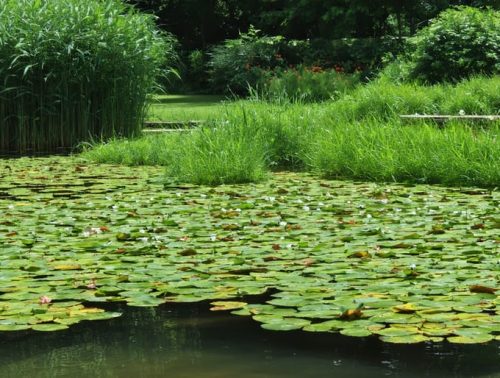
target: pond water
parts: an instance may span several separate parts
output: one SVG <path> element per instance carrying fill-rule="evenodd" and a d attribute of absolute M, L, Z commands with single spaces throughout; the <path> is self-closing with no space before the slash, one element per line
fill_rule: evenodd
<path fill-rule="evenodd" d="M 201 377 L 315 377 L 376 377 L 387 376 L 412 377 L 500 377 L 500 351 L 498 343 L 477 345 L 423 344 L 402 346 L 383 343 L 374 338 L 361 339 L 332 334 L 314 334 L 302 332 L 272 332 L 264 330 L 249 318 L 232 316 L 224 313 L 210 313 L 204 305 L 169 305 L 153 308 L 126 308 L 121 318 L 105 321 L 80 323 L 68 330 L 51 333 L 0 333 L 0 377 Z"/>
<path fill-rule="evenodd" d="M 393 185 L 323 180 L 307 174 L 279 173 L 265 183 L 207 188 L 165 182 L 163 168 L 95 165 L 73 158 L 56 157 L 45 159 L 0 159 L 0 377 L 368 377 L 391 376 L 414 377 L 500 377 L 499 217 L 500 192 L 475 188 L 450 188 L 422 185 Z"/>

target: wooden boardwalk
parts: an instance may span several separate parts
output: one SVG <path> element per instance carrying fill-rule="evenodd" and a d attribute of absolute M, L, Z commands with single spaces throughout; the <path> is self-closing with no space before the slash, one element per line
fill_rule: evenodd
<path fill-rule="evenodd" d="M 183 122 L 175 121 L 146 121 L 143 128 L 142 132 L 148 134 L 154 134 L 174 132 L 183 132 L 190 131 L 198 127 L 203 124 L 203 121 L 195 120 L 191 120 Z"/>
<path fill-rule="evenodd" d="M 400 115 L 400 118 L 404 120 L 425 120 L 434 121 L 439 123 L 443 123 L 454 120 L 473 121 L 485 121 L 489 122 L 500 121 L 500 115 L 422 115 L 416 114 L 414 115 Z"/>

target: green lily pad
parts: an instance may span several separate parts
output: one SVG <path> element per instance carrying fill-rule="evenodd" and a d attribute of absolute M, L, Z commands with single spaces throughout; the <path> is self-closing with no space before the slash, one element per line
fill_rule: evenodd
<path fill-rule="evenodd" d="M 292 318 L 283 318 L 279 319 L 277 318 L 271 321 L 261 324 L 261 327 L 267 330 L 278 331 L 287 331 L 298 330 L 310 324 L 310 321 L 302 319 Z"/>
<path fill-rule="evenodd" d="M 372 331 L 371 333 L 368 329 L 352 329 L 348 328 L 346 329 L 342 329 L 340 332 L 342 335 L 354 337 L 367 337 L 372 335 Z"/>
<path fill-rule="evenodd" d="M 405 336 L 383 336 L 382 335 L 381 340 L 385 342 L 397 344 L 415 344 L 429 341 L 432 340 L 428 337 L 421 335 L 407 335 Z"/>
<path fill-rule="evenodd" d="M 486 343 L 495 339 L 495 337 L 491 335 L 485 334 L 477 334 L 479 335 L 469 336 L 456 336 L 448 337 L 447 339 L 450 343 L 459 344 L 477 344 Z"/>

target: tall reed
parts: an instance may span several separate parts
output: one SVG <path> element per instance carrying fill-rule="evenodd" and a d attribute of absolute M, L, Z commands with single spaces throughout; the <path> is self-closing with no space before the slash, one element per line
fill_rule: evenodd
<path fill-rule="evenodd" d="M 131 136 L 139 133 L 145 112 L 145 99 L 152 88 L 166 58 L 165 53 L 173 37 L 160 35 L 151 16 L 141 14 L 117 0 L 3 0 L 0 4 L 0 152 L 54 151 L 59 148 L 67 148 L 85 140 L 115 136 Z"/>

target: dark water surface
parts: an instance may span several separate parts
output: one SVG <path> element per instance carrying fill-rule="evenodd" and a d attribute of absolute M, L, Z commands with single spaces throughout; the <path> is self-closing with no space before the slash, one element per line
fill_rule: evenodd
<path fill-rule="evenodd" d="M 81 323 L 68 330 L 52 333 L 33 332 L 0 334 L 0 377 L 237 377 L 241 378 L 272 377 L 341 377 L 382 377 L 387 376 L 412 377 L 500 377 L 500 344 L 496 342 L 483 345 L 422 344 L 403 346 L 385 344 L 375 339 L 357 339 L 334 334 L 315 334 L 304 332 L 272 332 L 263 330 L 250 318 L 218 313 L 211 313 L 202 305 L 172 305 L 155 308 L 123 308 L 125 314 L 120 318 L 108 321 Z"/>

